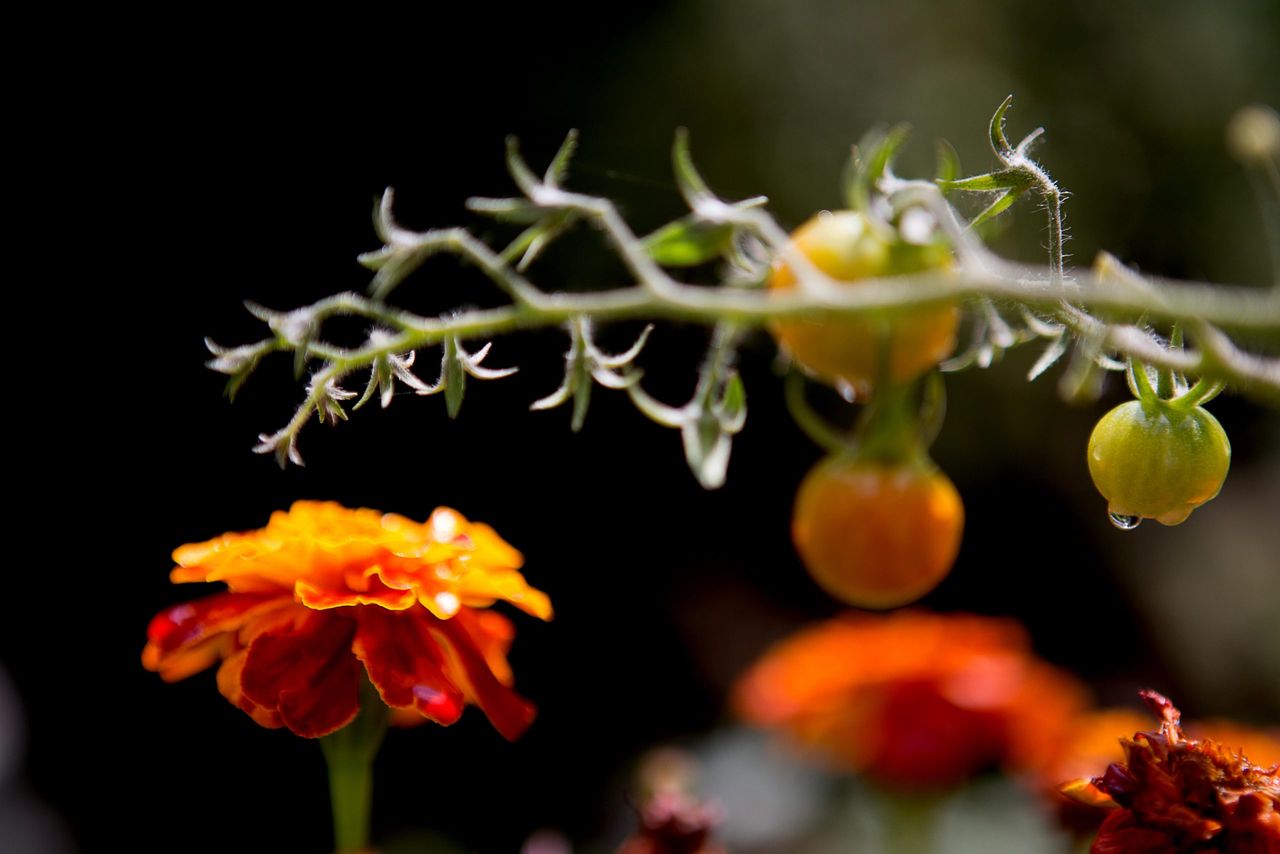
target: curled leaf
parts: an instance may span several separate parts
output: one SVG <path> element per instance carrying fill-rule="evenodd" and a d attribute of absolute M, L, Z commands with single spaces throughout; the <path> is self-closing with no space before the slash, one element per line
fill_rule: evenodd
<path fill-rule="evenodd" d="M 530 408 L 534 410 L 548 410 L 573 400 L 572 430 L 577 433 L 584 424 L 593 382 L 612 389 L 627 389 L 639 379 L 639 371 L 630 371 L 622 375 L 617 371 L 630 367 L 643 348 L 654 326 L 648 325 L 629 349 L 621 354 L 609 355 L 600 350 L 592 339 L 590 319 L 580 316 L 570 324 L 571 346 L 565 357 L 565 378 L 561 385 L 551 394 L 534 402 Z"/>
<path fill-rule="evenodd" d="M 994 114 L 989 125 L 989 135 L 991 146 L 996 155 L 1003 160 L 1013 153 L 1004 133 L 1004 121 L 1006 112 L 1010 107 L 1014 96 L 1010 93 L 1001 103 Z"/>
<path fill-rule="evenodd" d="M 677 128 L 672 149 L 672 163 L 678 189 L 690 208 L 696 210 L 707 202 L 717 199 L 694 166 L 689 147 L 689 136 L 687 128 Z"/>
<path fill-rule="evenodd" d="M 654 261 L 663 266 L 674 267 L 695 266 L 713 260 L 730 250 L 735 230 L 731 224 L 708 222 L 694 213 L 681 219 L 665 225 L 642 239 L 642 244 L 646 252 Z"/>
<path fill-rule="evenodd" d="M 1052 339 L 1030 369 L 1027 376 L 1028 381 L 1034 381 L 1059 360 L 1067 351 L 1069 344 L 1067 336 L 1061 332 Z"/>
<path fill-rule="evenodd" d="M 547 185 L 558 188 L 562 185 L 568 174 L 568 170 L 572 157 L 576 150 L 578 139 L 578 130 L 570 129 L 556 154 L 553 158 L 544 176 L 544 181 Z"/>

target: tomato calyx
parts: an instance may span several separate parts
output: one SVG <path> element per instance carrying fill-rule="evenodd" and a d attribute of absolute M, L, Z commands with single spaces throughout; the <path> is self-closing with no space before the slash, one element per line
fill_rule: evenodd
<path fill-rule="evenodd" d="M 1185 377 L 1167 368 L 1155 369 L 1156 379 L 1153 386 L 1148 366 L 1130 358 L 1126 375 L 1131 392 L 1144 406 L 1165 408 L 1173 412 L 1190 412 L 1213 399 L 1225 389 L 1225 384 L 1202 377 L 1189 388 Z M 1173 340 L 1176 346 L 1180 346 L 1181 338 L 1175 329 Z"/>

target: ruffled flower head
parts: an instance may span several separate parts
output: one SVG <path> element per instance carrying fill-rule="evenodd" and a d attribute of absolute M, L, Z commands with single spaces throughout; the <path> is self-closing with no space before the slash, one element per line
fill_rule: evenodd
<path fill-rule="evenodd" d="M 1090 850 L 1092 854 L 1203 854 L 1280 854 L 1280 766 L 1259 767 L 1227 743 L 1186 737 L 1180 725 L 1180 713 L 1167 698 L 1148 690 L 1141 695 L 1162 722 L 1157 732 L 1138 732 L 1131 738 L 1121 739 L 1124 761 L 1111 763 L 1102 776 L 1072 782 L 1063 787 L 1064 793 L 1078 801 L 1110 810 Z"/>
<path fill-rule="evenodd" d="M 1124 745 L 1130 734 L 1148 729 L 1151 714 L 1128 708 L 1094 710 L 1076 721 L 1069 736 L 1062 743 L 1062 748 L 1039 775 L 1043 790 L 1049 794 L 1062 822 L 1067 828 L 1092 835 L 1116 806 L 1110 797 L 1095 789 L 1077 793 L 1077 797 L 1069 797 L 1059 790 L 1070 781 L 1080 781 L 1076 788 L 1084 788 L 1097 770 L 1125 761 Z M 1280 762 L 1280 733 L 1251 728 L 1229 720 L 1209 720 L 1186 725 L 1185 730 L 1194 739 L 1209 740 L 1231 748 L 1242 756 L 1248 756 L 1254 764 L 1266 767 Z"/>
<path fill-rule="evenodd" d="M 882 784 L 905 789 L 936 788 L 957 784 L 991 767 L 1025 770 L 1040 764 L 1085 705 L 1084 691 L 1071 676 L 1032 656 L 1024 631 L 1013 621 L 963 615 L 938 615 L 908 611 L 885 615 L 847 615 L 810 627 L 774 646 L 737 684 L 736 709 L 748 722 L 778 730 L 834 766 L 864 774 Z"/>
<path fill-rule="evenodd" d="M 486 525 L 470 522 L 453 510 L 438 508 L 426 523 L 366 509 L 350 510 L 335 503 L 299 501 L 286 512 L 274 512 L 266 528 L 183 546 L 174 551 L 173 582 L 222 582 L 227 591 L 165 609 L 150 622 L 142 664 L 168 681 L 177 681 L 221 661 L 216 680 L 222 695 L 265 727 L 286 727 L 301 736 L 321 737 L 346 725 L 358 714 L 361 680 L 366 676 L 398 719 L 427 719 L 447 726 L 458 719 L 467 703 L 480 707 L 503 737 L 517 738 L 533 720 L 534 707 L 514 692 L 506 653 L 515 632 L 510 621 L 487 607 L 501 600 L 545 620 L 553 614 L 548 596 L 528 585 L 520 572 L 523 557 Z"/>

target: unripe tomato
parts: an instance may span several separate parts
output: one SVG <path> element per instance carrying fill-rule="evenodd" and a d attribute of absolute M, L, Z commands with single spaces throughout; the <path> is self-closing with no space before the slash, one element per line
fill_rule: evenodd
<path fill-rule="evenodd" d="M 809 371 L 833 384 L 847 385 L 861 393 L 869 393 L 878 377 L 881 354 L 880 331 L 888 330 L 889 377 L 897 383 L 914 379 L 953 352 L 960 313 L 954 305 L 940 305 L 845 319 L 821 320 L 779 320 L 770 327 L 780 346 Z M 885 238 L 859 211 L 844 211 L 818 213 L 792 233 L 793 244 L 820 270 L 832 278 L 855 285 L 858 280 L 946 267 L 952 263 L 950 249 L 935 243 L 920 245 Z M 788 290 L 798 285 L 794 272 L 779 259 L 768 282 L 771 289 Z"/>
<path fill-rule="evenodd" d="M 794 543 L 809 573 L 820 586 L 845 603 L 868 608 L 891 608 L 913 601 L 934 588 L 950 570 L 958 552 L 963 525 L 963 506 L 957 490 L 942 472 L 920 463 L 886 463 L 837 454 L 822 461 L 806 476 L 799 489 L 794 508 L 792 531 Z"/>
<path fill-rule="evenodd" d="M 1231 451 L 1228 439 L 1217 419 L 1200 406 L 1184 407 L 1162 400 L 1131 400 L 1108 412 L 1097 424 L 1088 444 L 1088 465 L 1093 480 L 1100 493 L 1108 500 L 1110 514 L 1119 526 L 1130 527 L 1142 518 L 1153 518 L 1167 526 L 1182 523 L 1194 509 L 1217 495 L 1228 472 Z"/>

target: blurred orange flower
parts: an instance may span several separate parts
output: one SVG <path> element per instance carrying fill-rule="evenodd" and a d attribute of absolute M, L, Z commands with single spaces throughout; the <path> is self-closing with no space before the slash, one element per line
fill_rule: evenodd
<path fill-rule="evenodd" d="M 1123 761 L 1110 763 L 1103 775 L 1064 785 L 1063 793 L 1084 803 L 1111 808 L 1090 850 L 1092 854 L 1192 854 L 1199 852 L 1223 852 L 1227 854 L 1280 854 L 1280 766 L 1261 767 L 1229 746 L 1208 738 L 1188 738 L 1181 729 L 1179 711 L 1163 696 L 1146 690 L 1141 696 L 1161 719 L 1160 730 L 1122 739 Z"/>
<path fill-rule="evenodd" d="M 1034 657 L 1023 629 L 1012 620 L 906 611 L 887 615 L 845 615 L 803 630 L 776 645 L 741 679 L 734 692 L 738 714 L 754 724 L 778 729 L 837 766 L 865 774 L 883 784 L 910 789 L 949 786 L 993 766 L 1022 770 L 1041 766 L 1087 703 L 1084 690 L 1073 677 Z"/>
<path fill-rule="evenodd" d="M 150 621 L 142 664 L 168 681 L 180 680 L 221 660 L 216 682 L 225 697 L 265 727 L 286 727 L 301 736 L 320 737 L 347 725 L 358 713 L 362 669 L 391 710 L 448 725 L 457 720 L 467 702 L 480 707 L 503 737 L 516 739 L 532 721 L 535 708 L 511 689 L 512 675 L 505 656 L 515 631 L 508 619 L 486 607 L 501 599 L 543 620 L 552 617 L 548 596 L 528 585 L 519 571 L 523 557 L 486 525 L 470 522 L 448 508 L 437 509 L 426 523 L 366 509 L 350 510 L 335 503 L 299 501 L 286 512 L 275 512 L 265 528 L 177 548 L 173 582 L 224 582 L 228 591 L 168 608 Z"/>

